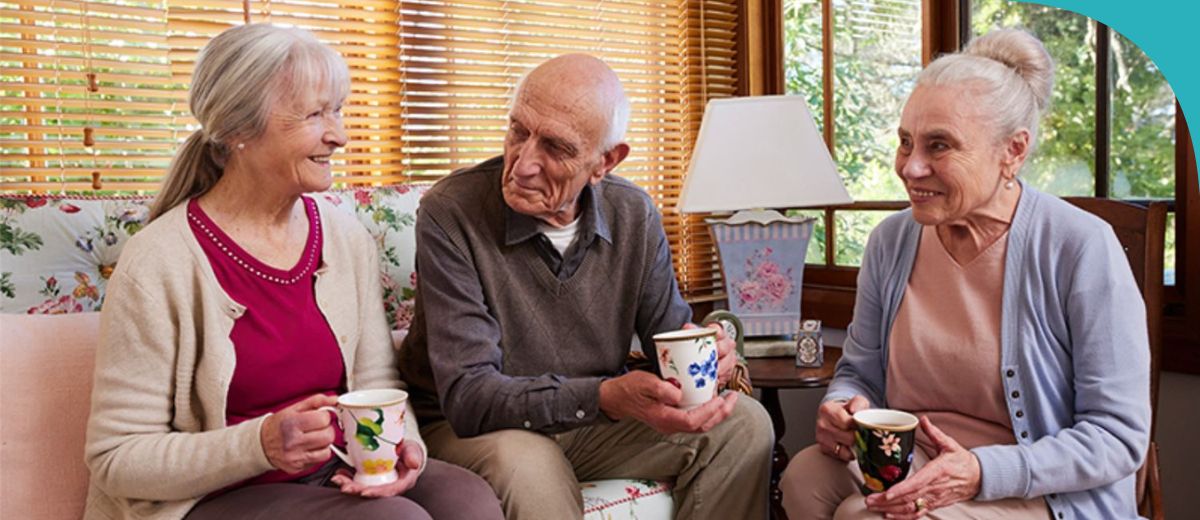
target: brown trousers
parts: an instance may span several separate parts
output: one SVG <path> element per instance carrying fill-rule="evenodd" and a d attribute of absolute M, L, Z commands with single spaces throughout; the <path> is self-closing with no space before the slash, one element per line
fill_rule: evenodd
<path fill-rule="evenodd" d="M 813 444 L 793 457 L 781 479 L 780 488 L 783 494 L 783 505 L 790 519 L 877 519 L 883 516 L 867 510 L 865 500 L 858 488 L 857 468 L 821 453 L 820 446 Z M 1023 520 L 1047 520 L 1051 516 L 1044 500 L 1013 498 L 986 502 L 967 501 L 931 511 L 925 517 L 936 520 L 990 519 Z M 922 450 L 916 449 L 911 474 L 929 461 Z"/>
<path fill-rule="evenodd" d="M 741 394 L 731 416 L 707 433 L 664 435 L 634 420 L 588 426 L 550 436 L 523 430 L 501 430 L 466 439 L 457 437 L 446 421 L 433 422 L 421 431 L 432 456 L 472 469 L 486 479 L 500 497 L 508 520 L 564 520 L 583 518 L 579 481 L 615 478 L 632 478 L 674 481 L 673 495 L 677 519 L 765 519 L 767 514 L 767 494 L 773 437 L 771 422 L 763 407 L 753 399 Z"/>
<path fill-rule="evenodd" d="M 386 498 L 363 498 L 344 494 L 327 482 L 340 465 L 335 458 L 317 473 L 298 482 L 249 486 L 200 501 L 184 520 L 209 520 L 297 518 L 307 520 L 330 519 L 379 520 L 503 520 L 499 502 L 489 486 L 476 475 L 460 467 L 430 458 L 415 486 L 402 496 Z"/>

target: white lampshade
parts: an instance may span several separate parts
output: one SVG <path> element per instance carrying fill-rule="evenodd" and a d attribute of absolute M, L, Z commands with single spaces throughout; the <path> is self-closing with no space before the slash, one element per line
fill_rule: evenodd
<path fill-rule="evenodd" d="M 822 138 L 818 132 L 804 98 L 799 96 L 760 96 L 711 100 L 707 106 L 681 197 L 680 207 L 683 212 L 721 212 L 760 208 L 785 208 L 844 204 L 852 202 Z"/>

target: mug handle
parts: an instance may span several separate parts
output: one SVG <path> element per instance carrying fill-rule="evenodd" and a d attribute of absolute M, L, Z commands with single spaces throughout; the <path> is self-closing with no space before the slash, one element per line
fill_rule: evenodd
<path fill-rule="evenodd" d="M 355 467 L 346 453 L 331 443 L 329 447 L 335 455 L 351 468 Z M 340 413 L 337 408 L 329 406 L 323 406 L 318 408 L 319 411 L 325 411 L 333 414 L 335 420 L 344 433 L 345 429 L 340 418 Z"/>

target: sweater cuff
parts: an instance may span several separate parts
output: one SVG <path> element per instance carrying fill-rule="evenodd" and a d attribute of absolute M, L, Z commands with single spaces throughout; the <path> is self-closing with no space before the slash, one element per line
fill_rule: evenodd
<path fill-rule="evenodd" d="M 1030 469 L 1024 453 L 1018 446 L 993 446 L 975 448 L 970 451 L 978 458 L 981 473 L 980 491 L 974 500 L 987 501 L 1009 498 L 1024 498 L 1027 494 L 1030 484 Z"/>
<path fill-rule="evenodd" d="M 850 400 L 854 397 L 854 394 L 847 392 L 831 392 L 823 397 L 820 404 L 831 401 L 841 401 L 846 402 Z"/>
<path fill-rule="evenodd" d="M 827 393 L 820 402 L 820 405 L 830 401 L 838 401 L 847 402 L 858 396 L 861 396 L 868 401 L 868 408 L 874 408 L 876 405 L 872 403 L 870 398 L 864 395 L 848 391 L 843 390 L 841 391 L 835 391 Z"/>
<path fill-rule="evenodd" d="M 250 455 L 245 459 L 250 465 L 249 469 L 254 476 L 276 469 L 269 460 L 265 452 L 265 448 L 262 444 L 262 429 L 267 418 L 273 414 L 268 413 L 260 417 L 233 426 L 234 429 L 244 429 L 243 433 L 236 436 L 238 444 L 243 444 L 238 451 Z"/>

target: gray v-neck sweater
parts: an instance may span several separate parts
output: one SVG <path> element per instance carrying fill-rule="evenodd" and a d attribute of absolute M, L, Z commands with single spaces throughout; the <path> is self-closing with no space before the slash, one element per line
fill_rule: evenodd
<path fill-rule="evenodd" d="M 601 380 L 622 374 L 633 335 L 638 335 L 650 351 L 650 335 L 678 328 L 691 319 L 690 309 L 680 296 L 671 264 L 668 244 L 656 206 L 643 189 L 610 174 L 590 190 L 591 216 L 581 220 L 578 268 L 561 280 L 537 252 L 536 236 L 510 232 L 514 224 L 500 191 L 503 158 L 496 158 L 445 178 L 424 195 L 417 216 L 417 262 L 419 277 L 414 320 L 400 353 L 400 371 L 410 385 L 414 407 L 423 424 L 445 417 L 459 436 L 471 436 L 505 428 L 522 428 L 545 432 L 558 432 L 605 420 L 597 405 Z"/>

